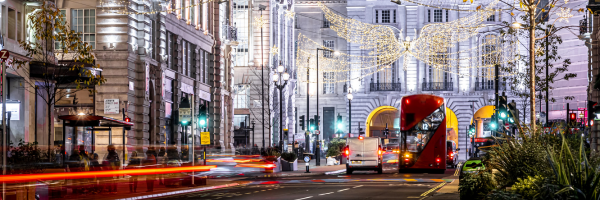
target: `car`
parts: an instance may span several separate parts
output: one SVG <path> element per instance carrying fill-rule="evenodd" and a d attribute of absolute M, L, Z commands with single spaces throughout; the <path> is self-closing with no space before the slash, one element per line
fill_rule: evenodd
<path fill-rule="evenodd" d="M 452 168 L 456 168 L 456 167 L 458 164 L 458 153 L 460 150 L 454 141 L 447 141 L 447 153 L 446 164 L 452 167 Z"/>
<path fill-rule="evenodd" d="M 391 153 L 398 154 L 399 152 L 399 144 L 395 143 L 389 143 L 387 144 L 386 145 L 385 150 L 386 152 Z"/>
<path fill-rule="evenodd" d="M 346 168 L 346 173 L 351 174 L 357 170 L 376 170 L 380 175 L 383 171 L 383 155 L 383 151 L 381 142 L 380 138 L 376 137 L 368 137 L 360 136 L 356 138 L 348 138 L 344 149 L 344 153 L 347 157 Z"/>

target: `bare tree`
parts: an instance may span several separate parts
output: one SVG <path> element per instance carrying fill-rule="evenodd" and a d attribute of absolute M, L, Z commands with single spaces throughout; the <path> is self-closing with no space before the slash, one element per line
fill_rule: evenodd
<path fill-rule="evenodd" d="M 272 99 L 270 90 L 270 86 L 271 82 L 270 75 L 268 68 L 262 69 L 259 67 L 251 67 L 250 72 L 254 78 L 249 84 L 250 90 L 250 101 L 254 102 L 250 108 L 251 118 L 256 122 L 261 125 L 268 130 L 268 135 L 272 134 L 272 126 L 274 122 L 272 121 L 273 111 L 276 109 L 270 109 L 273 105 L 271 99 Z M 260 71 L 266 69 L 266 73 Z M 270 146 L 270 140 L 269 143 L 266 147 Z M 262 115 L 264 110 L 264 116 Z"/>
<path fill-rule="evenodd" d="M 27 52 L 27 57 L 33 58 L 30 60 L 15 60 L 17 67 L 16 71 L 20 76 L 29 78 L 24 79 L 26 84 L 25 89 L 39 97 L 43 100 L 47 107 L 48 137 L 48 152 L 51 151 L 52 142 L 51 140 L 53 119 L 51 114 L 53 105 L 68 95 L 72 95 L 79 91 L 88 90 L 94 94 L 95 85 L 99 85 L 106 82 L 103 76 L 97 73 L 100 67 L 95 62 L 92 45 L 83 41 L 83 35 L 79 32 L 74 31 L 64 20 L 64 16 L 56 6 L 52 2 L 45 1 L 42 6 L 34 11 L 28 16 L 27 21 L 30 31 L 28 37 L 25 41 L 19 41 L 20 46 Z M 73 88 L 70 90 L 64 90 L 67 88 Z"/>

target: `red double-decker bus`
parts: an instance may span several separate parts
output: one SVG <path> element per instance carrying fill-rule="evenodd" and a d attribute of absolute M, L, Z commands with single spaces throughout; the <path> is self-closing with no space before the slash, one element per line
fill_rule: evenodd
<path fill-rule="evenodd" d="M 412 170 L 424 170 L 442 173 L 446 170 L 446 117 L 444 99 L 441 97 L 425 94 L 419 94 L 402 97 L 400 110 L 401 126 L 400 151 L 399 158 L 399 171 L 402 172 Z"/>

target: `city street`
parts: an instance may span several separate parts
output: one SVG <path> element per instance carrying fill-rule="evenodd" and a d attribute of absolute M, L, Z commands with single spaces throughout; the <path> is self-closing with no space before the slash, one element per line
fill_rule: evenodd
<path fill-rule="evenodd" d="M 292 200 L 317 199 L 331 200 L 332 199 L 425 199 L 433 194 L 443 186 L 451 182 L 455 181 L 458 177 L 453 176 L 455 170 L 451 169 L 447 170 L 445 174 L 429 174 L 425 173 L 403 174 L 396 173 L 395 168 L 387 167 L 383 174 L 378 174 L 371 171 L 360 171 L 356 172 L 352 175 L 347 175 L 343 172 L 326 175 L 300 176 L 287 177 L 263 178 L 230 178 L 229 180 L 244 181 L 250 182 L 236 186 L 208 191 L 190 193 L 173 196 L 162 197 L 156 199 L 269 199 L 288 199 Z M 227 182 L 228 179 L 221 179 L 222 182 Z"/>

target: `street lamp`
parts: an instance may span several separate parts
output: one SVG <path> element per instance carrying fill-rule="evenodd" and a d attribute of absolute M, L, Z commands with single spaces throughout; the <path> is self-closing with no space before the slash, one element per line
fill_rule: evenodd
<path fill-rule="evenodd" d="M 277 72 L 273 74 L 273 80 L 275 87 L 279 90 L 280 102 L 280 106 L 279 104 L 280 110 L 280 121 L 279 119 L 280 125 L 280 134 L 279 141 L 281 148 L 282 152 L 284 147 L 283 132 L 282 111 L 282 106 L 283 98 L 282 91 L 285 87 L 290 77 L 290 75 L 286 72 L 284 72 L 285 68 L 284 67 L 280 61 L 280 65 L 277 68 Z M 282 79 L 280 82 L 280 78 Z"/>
<path fill-rule="evenodd" d="M 351 102 L 353 98 L 352 90 L 351 85 L 348 89 L 347 99 L 349 100 L 349 117 L 348 115 L 349 127 L 348 134 L 352 133 L 351 132 L 351 117 L 352 119 L 351 114 Z M 350 136 L 351 135 L 348 135 L 348 139 Z"/>

